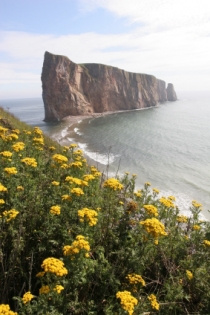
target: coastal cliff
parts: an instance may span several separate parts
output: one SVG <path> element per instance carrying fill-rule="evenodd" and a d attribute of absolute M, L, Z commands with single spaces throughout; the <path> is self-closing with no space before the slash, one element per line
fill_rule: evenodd
<path fill-rule="evenodd" d="M 164 81 L 158 79 L 151 75 L 127 72 L 118 68 L 100 64 L 76 64 L 66 57 L 45 52 L 43 67 L 41 76 L 43 93 L 42 93 L 45 111 L 45 121 L 59 121 L 65 117 L 71 115 L 75 116 L 80 115 L 92 115 L 95 113 L 102 113 L 108 111 L 129 110 L 149 107 L 157 105 L 158 102 L 175 101 L 177 98 L 172 84 L 169 84 L 167 89 Z"/>

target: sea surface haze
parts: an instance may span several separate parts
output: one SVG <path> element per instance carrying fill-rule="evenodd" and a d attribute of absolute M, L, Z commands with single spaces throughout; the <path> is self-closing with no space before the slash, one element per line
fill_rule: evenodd
<path fill-rule="evenodd" d="M 68 121 L 60 123 L 44 123 L 44 107 L 42 99 L 0 100 L 0 106 L 8 110 L 23 121 L 33 126 L 38 126 L 46 133 L 64 145 L 74 141 L 83 149 L 90 162 L 96 164 L 111 176 L 120 175 L 126 172 L 137 175 L 136 184 L 140 189 L 146 181 L 151 182 L 152 186 L 158 188 L 163 196 L 174 195 L 177 199 L 177 203 L 183 213 L 189 214 L 188 210 L 192 200 L 194 199 L 203 204 L 203 214 L 208 220 L 210 217 L 210 175 L 210 92 L 178 92 L 178 102 L 168 102 L 147 110 L 138 110 L 119 113 L 96 118 L 88 118 L 78 123 L 69 130 Z"/>

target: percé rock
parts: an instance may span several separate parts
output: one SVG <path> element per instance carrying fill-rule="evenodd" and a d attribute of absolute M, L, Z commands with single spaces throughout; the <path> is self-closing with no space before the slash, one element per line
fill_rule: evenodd
<path fill-rule="evenodd" d="M 164 81 L 158 79 L 151 75 L 127 72 L 115 67 L 99 64 L 76 64 L 64 56 L 58 55 L 54 55 L 48 52 L 45 52 L 44 60 L 41 79 L 42 81 L 43 95 L 42 93 L 45 110 L 45 121 L 61 121 L 65 116 L 76 115 L 92 115 L 95 113 L 102 113 L 108 111 L 128 110 L 144 108 L 154 106 L 159 102 L 163 102 L 167 101 L 167 94 L 166 85 Z M 170 91 L 170 97 L 172 92 Z"/>
<path fill-rule="evenodd" d="M 174 87 L 172 83 L 169 83 L 167 87 L 167 97 L 168 101 L 176 101 L 177 99 L 176 91 L 175 93 Z"/>

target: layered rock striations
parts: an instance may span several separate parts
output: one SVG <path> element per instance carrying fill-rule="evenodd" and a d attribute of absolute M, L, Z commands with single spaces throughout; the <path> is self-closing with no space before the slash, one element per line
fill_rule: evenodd
<path fill-rule="evenodd" d="M 144 108 L 154 106 L 159 102 L 164 102 L 168 100 L 175 100 L 170 98 L 176 96 L 172 83 L 169 92 L 164 81 L 158 79 L 151 75 L 127 72 L 118 68 L 100 64 L 76 64 L 64 56 L 58 55 L 54 55 L 48 52 L 45 52 L 44 60 L 41 79 L 42 79 L 43 97 L 45 112 L 45 121 L 59 121 L 66 116 L 75 115 L 91 115 L 95 113 L 102 113 L 108 111 L 128 110 Z M 166 95 L 171 95 L 169 99 Z"/>

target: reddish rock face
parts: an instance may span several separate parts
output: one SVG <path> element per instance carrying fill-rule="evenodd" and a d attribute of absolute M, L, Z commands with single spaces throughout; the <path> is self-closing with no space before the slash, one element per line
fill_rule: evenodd
<path fill-rule="evenodd" d="M 100 113 L 108 111 L 127 110 L 144 108 L 154 106 L 159 102 L 163 102 L 167 101 L 167 96 L 165 82 L 156 78 L 152 75 L 132 73 L 113 67 L 100 64 L 76 64 L 64 56 L 54 55 L 48 52 L 45 52 L 44 60 L 41 79 L 42 79 L 43 97 L 45 112 L 45 121 L 59 121 L 63 118 L 70 115 L 90 115 L 94 113 Z"/>

